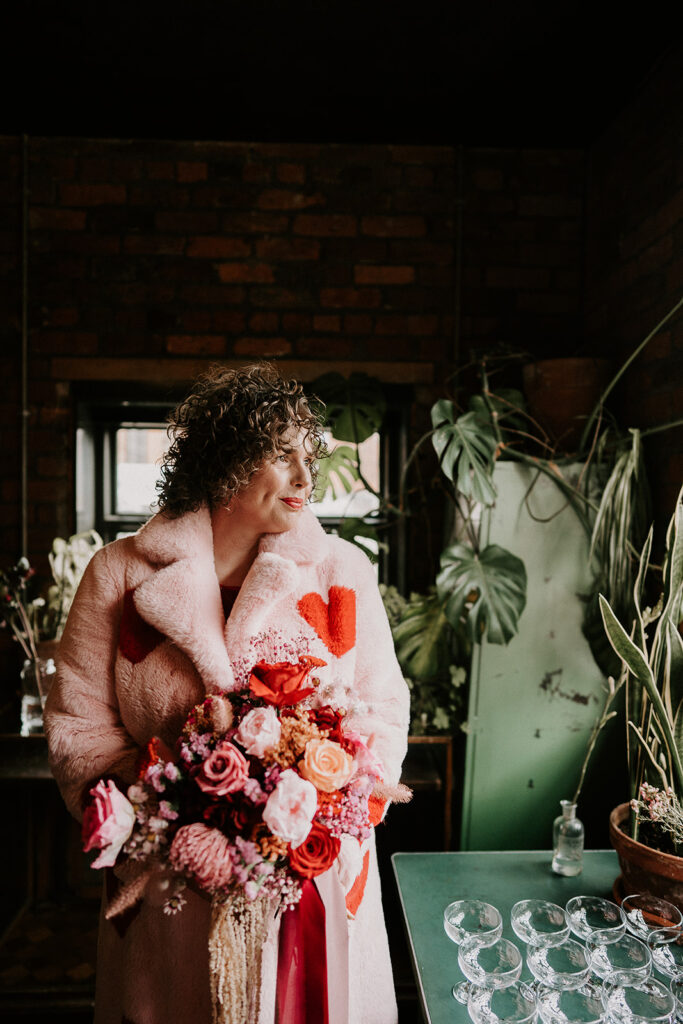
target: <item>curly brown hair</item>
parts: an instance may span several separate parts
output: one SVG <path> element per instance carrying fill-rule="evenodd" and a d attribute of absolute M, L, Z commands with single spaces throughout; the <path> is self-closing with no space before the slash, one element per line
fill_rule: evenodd
<path fill-rule="evenodd" d="M 157 485 L 159 509 L 173 519 L 206 503 L 211 509 L 226 503 L 247 485 L 263 461 L 288 448 L 283 439 L 292 428 L 306 432 L 306 442 L 313 456 L 318 459 L 327 455 L 321 417 L 311 408 L 300 384 L 294 380 L 284 379 L 271 363 L 261 363 L 237 369 L 229 369 L 217 364 L 197 379 L 190 393 L 169 416 L 168 434 L 173 441 L 163 460 L 160 480 Z"/>

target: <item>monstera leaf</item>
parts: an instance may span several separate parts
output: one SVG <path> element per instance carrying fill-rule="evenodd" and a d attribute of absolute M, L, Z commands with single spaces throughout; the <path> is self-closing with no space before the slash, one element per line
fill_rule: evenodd
<path fill-rule="evenodd" d="M 358 468 L 355 449 L 347 445 L 339 445 L 332 450 L 329 456 L 321 460 L 318 466 L 318 475 L 316 485 L 316 494 L 321 500 L 330 490 L 334 498 L 341 497 L 344 493 L 349 494 L 353 489 L 353 485 L 359 478 Z"/>
<path fill-rule="evenodd" d="M 392 629 L 398 660 L 405 674 L 412 679 L 424 681 L 432 679 L 447 672 L 451 659 L 450 641 L 451 629 L 443 610 L 442 603 L 435 592 L 428 595 L 413 595 L 408 604 L 399 623 Z"/>
<path fill-rule="evenodd" d="M 460 492 L 486 506 L 492 505 L 496 497 L 496 491 L 492 479 L 493 464 L 497 443 L 491 422 L 483 420 L 477 412 L 471 411 L 454 419 L 454 404 L 447 400 L 439 400 L 432 408 L 431 413 L 434 430 L 432 441 L 444 473 L 457 487 Z"/>
<path fill-rule="evenodd" d="M 323 402 L 325 407 L 322 411 L 326 427 L 337 440 L 358 443 L 362 442 L 380 429 L 386 409 L 386 401 L 380 382 L 364 373 L 354 372 L 347 378 L 338 373 L 328 373 L 316 379 L 311 386 L 313 392 Z"/>
<path fill-rule="evenodd" d="M 380 540 L 376 527 L 371 523 L 359 518 L 345 517 L 341 522 L 338 528 L 338 535 L 343 539 L 355 544 L 359 548 L 363 550 L 373 564 L 378 561 L 378 550 L 388 550 L 386 542 Z M 370 541 L 369 545 L 364 541 Z"/>
<path fill-rule="evenodd" d="M 436 580 L 439 597 L 445 602 L 444 609 L 450 623 L 455 626 L 464 618 L 467 630 L 473 642 L 478 642 L 485 637 L 490 643 L 507 644 L 517 630 L 519 618 L 526 604 L 526 572 L 523 562 L 509 551 L 497 545 L 489 545 L 479 553 L 462 544 L 456 544 L 446 548 L 441 557 L 441 571 Z"/>

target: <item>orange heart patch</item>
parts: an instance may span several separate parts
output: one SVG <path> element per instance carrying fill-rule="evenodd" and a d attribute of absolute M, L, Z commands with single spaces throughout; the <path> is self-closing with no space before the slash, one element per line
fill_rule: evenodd
<path fill-rule="evenodd" d="M 356 596 L 354 589 L 332 586 L 329 591 L 329 603 L 325 603 L 320 594 L 312 592 L 305 595 L 298 601 L 297 609 L 306 622 L 311 626 L 330 652 L 336 657 L 340 657 L 355 646 L 356 638 Z"/>

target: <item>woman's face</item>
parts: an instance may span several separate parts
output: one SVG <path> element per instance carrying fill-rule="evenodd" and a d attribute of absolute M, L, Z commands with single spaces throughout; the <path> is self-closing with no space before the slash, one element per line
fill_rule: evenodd
<path fill-rule="evenodd" d="M 312 489 L 311 468 L 315 460 L 306 444 L 306 431 L 294 429 L 283 438 L 283 446 L 279 453 L 267 461 L 257 470 L 245 488 L 232 498 L 229 508 L 231 514 L 253 527 L 255 532 L 259 534 L 284 532 L 292 528 L 305 505 Z"/>

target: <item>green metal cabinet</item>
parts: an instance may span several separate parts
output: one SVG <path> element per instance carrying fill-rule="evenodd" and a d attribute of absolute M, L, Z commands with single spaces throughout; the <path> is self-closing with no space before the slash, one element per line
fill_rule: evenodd
<path fill-rule="evenodd" d="M 549 849 L 552 842 L 552 822 L 560 810 L 558 801 L 572 797 L 589 734 L 604 699 L 604 681 L 581 631 L 583 604 L 579 595 L 586 592 L 591 580 L 587 570 L 588 538 L 576 516 L 551 480 L 515 463 L 499 463 L 494 474 L 498 495 L 494 508 L 485 511 L 482 521 L 482 545 L 497 542 L 524 560 L 528 577 L 527 605 L 520 619 L 519 632 L 506 647 L 484 643 L 475 647 L 471 675 L 462 816 L 461 846 L 462 850 Z"/>

